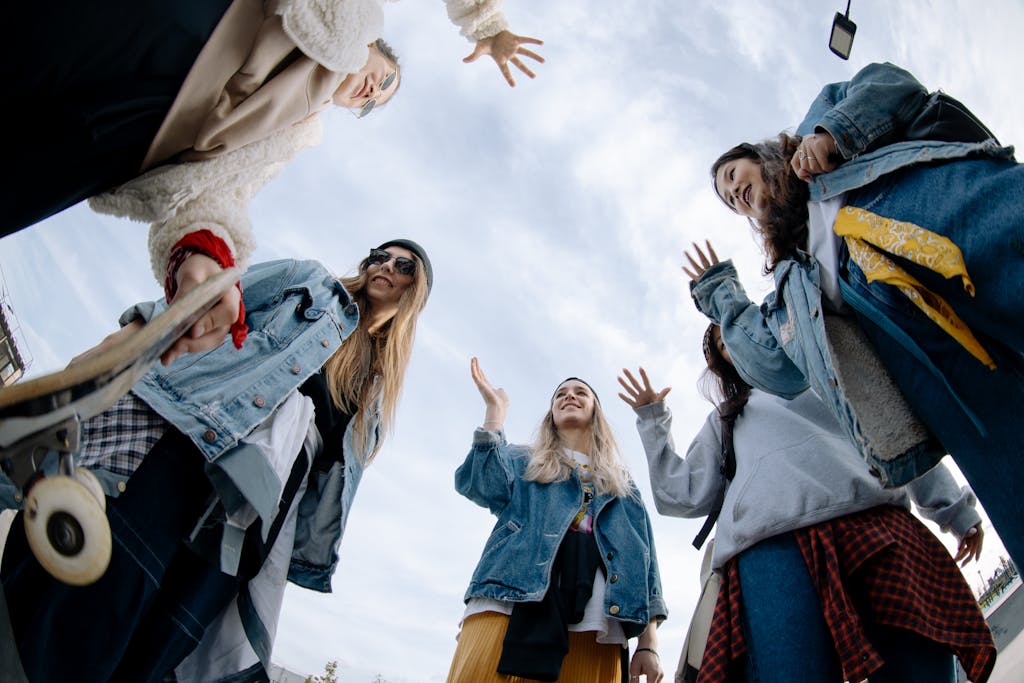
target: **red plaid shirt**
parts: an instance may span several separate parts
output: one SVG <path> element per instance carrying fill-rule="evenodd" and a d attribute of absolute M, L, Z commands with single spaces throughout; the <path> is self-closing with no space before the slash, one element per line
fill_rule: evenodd
<path fill-rule="evenodd" d="M 879 624 L 906 629 L 938 643 L 945 643 L 956 654 L 971 681 L 982 683 L 987 680 L 995 663 L 996 650 L 990 631 L 974 597 L 960 571 L 944 547 L 922 523 L 904 508 L 884 506 L 837 518 L 793 532 L 800 547 L 823 607 L 823 613 L 847 681 L 862 681 L 884 663 L 865 635 L 861 615 Z M 701 668 L 698 683 L 723 683 L 740 679 L 738 663 L 746 653 L 740 608 L 742 599 L 736 558 L 732 558 L 726 565 Z M 865 602 L 856 601 L 855 594 L 868 596 Z"/>

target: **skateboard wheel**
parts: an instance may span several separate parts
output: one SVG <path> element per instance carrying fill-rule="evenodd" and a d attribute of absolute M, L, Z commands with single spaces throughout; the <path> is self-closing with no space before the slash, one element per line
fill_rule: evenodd
<path fill-rule="evenodd" d="M 94 494 L 87 486 L 67 476 L 53 476 L 38 481 L 25 497 L 24 520 L 26 536 L 33 553 L 42 566 L 58 580 L 71 585 L 86 585 L 94 582 L 104 573 L 109 563 L 112 545 L 109 523 Z"/>
<path fill-rule="evenodd" d="M 102 511 L 105 511 L 105 494 L 99 481 L 92 471 L 83 467 L 76 467 L 74 476 L 75 480 L 85 486 L 98 502 Z"/>

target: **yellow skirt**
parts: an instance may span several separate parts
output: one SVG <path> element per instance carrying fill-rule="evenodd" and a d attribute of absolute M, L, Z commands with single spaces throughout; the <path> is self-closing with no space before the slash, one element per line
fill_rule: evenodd
<path fill-rule="evenodd" d="M 529 683 L 536 680 L 496 673 L 509 616 L 494 612 L 482 612 L 471 616 L 464 621 L 446 683 Z M 595 632 L 569 632 L 569 651 L 564 660 L 557 683 L 621 683 L 621 645 L 597 643 Z"/>

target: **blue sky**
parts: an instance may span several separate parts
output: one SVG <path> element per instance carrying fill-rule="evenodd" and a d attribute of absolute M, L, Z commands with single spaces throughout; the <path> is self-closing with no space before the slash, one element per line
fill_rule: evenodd
<path fill-rule="evenodd" d="M 826 44 L 833 14 L 846 3 L 765 1 L 509 0 L 505 8 L 514 31 L 545 39 L 537 79 L 508 88 L 491 62 L 462 65 L 471 47 L 449 22 L 440 1 L 388 4 L 385 35 L 401 56 L 404 84 L 392 103 L 359 122 L 342 110 L 327 113 L 324 145 L 305 152 L 257 196 L 250 210 L 260 245 L 253 260 L 316 257 L 341 275 L 381 240 L 409 236 L 429 249 L 436 282 L 424 315 L 395 430 L 363 482 L 352 514 L 331 596 L 289 587 L 274 659 L 297 673 L 322 672 L 325 661 L 339 660 L 344 682 L 361 683 L 379 673 L 394 683 L 443 682 L 454 647 L 463 594 L 493 518 L 453 492 L 452 475 L 467 450 L 484 408 L 469 375 L 469 358 L 477 354 L 489 377 L 512 397 L 506 430 L 513 442 L 531 439 L 554 385 L 569 374 L 585 377 L 601 396 L 627 460 L 650 503 L 645 464 L 630 409 L 616 398 L 619 368 L 644 365 L 658 386 L 670 385 L 676 443 L 685 447 L 711 408 L 696 392 L 704 318 L 691 305 L 680 254 L 693 241 L 711 237 L 721 256 L 732 256 L 753 295 L 767 291 L 759 254 L 745 222 L 726 211 L 712 193 L 707 168 L 716 155 L 740 140 L 759 140 L 794 126 L 823 83 L 846 79 L 869 61 L 891 61 L 909 69 L 930 89 L 940 88 L 966 102 L 1005 143 L 1024 142 L 1024 96 L 1019 89 L 1024 8 L 1019 2 L 858 1 L 850 10 L 858 29 L 849 63 L 832 56 Z M 36 375 L 55 370 L 115 328 L 117 315 L 130 304 L 161 295 L 145 258 L 146 226 L 95 215 L 82 205 L 0 242 L 0 262 Z M 689 544 L 701 522 L 653 516 L 670 615 L 659 636 L 667 670 L 673 666 L 697 595 L 699 555 Z M 973 586 L 990 573 L 1003 548 L 989 529 L 983 562 L 964 571 Z"/>

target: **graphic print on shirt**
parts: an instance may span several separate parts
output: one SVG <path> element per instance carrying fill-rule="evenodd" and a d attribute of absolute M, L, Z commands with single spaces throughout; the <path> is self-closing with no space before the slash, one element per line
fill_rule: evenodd
<path fill-rule="evenodd" d="M 591 505 L 594 498 L 594 485 L 588 481 L 581 484 L 583 492 L 583 502 L 579 510 L 573 519 L 569 527 L 570 531 L 574 531 L 589 534 L 593 534 L 593 512 Z"/>

